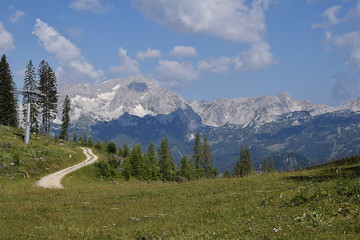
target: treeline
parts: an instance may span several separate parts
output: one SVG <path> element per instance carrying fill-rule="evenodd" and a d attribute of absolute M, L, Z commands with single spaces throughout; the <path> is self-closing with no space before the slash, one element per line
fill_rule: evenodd
<path fill-rule="evenodd" d="M 50 127 L 57 114 L 58 100 L 57 81 L 55 73 L 48 63 L 42 59 L 37 70 L 37 72 L 31 60 L 29 62 L 26 67 L 24 77 L 24 82 L 22 91 L 17 91 L 7 59 L 5 55 L 2 55 L 0 62 L 0 124 L 16 127 L 19 127 L 18 110 L 18 105 L 17 96 L 19 93 L 23 95 L 23 110 L 21 118 L 26 122 L 26 114 L 28 102 L 30 104 L 30 120 L 29 124 L 31 133 L 50 135 Z M 67 139 L 67 131 L 69 127 L 70 117 L 69 119 L 70 103 L 67 95 L 64 102 L 62 118 L 63 122 L 60 138 Z"/>
<path fill-rule="evenodd" d="M 97 141 L 94 143 L 91 137 L 87 138 L 85 135 L 77 136 L 74 134 L 72 140 L 84 146 L 93 147 L 99 150 L 106 151 L 112 157 L 108 160 L 95 163 L 96 176 L 108 180 L 121 178 L 126 180 L 135 179 L 146 181 L 175 181 L 179 182 L 193 180 L 203 178 L 216 178 L 217 172 L 213 165 L 212 152 L 207 137 L 201 138 L 199 134 L 196 134 L 193 149 L 193 154 L 189 157 L 184 155 L 181 160 L 180 166 L 177 166 L 171 153 L 168 140 L 165 136 L 157 147 L 152 141 L 148 145 L 146 151 L 143 150 L 140 144 L 135 144 L 130 148 L 127 143 L 118 147 L 112 142 L 105 142 Z"/>

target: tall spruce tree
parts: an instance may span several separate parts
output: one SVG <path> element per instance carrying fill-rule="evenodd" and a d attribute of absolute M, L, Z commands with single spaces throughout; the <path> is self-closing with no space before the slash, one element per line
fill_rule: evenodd
<path fill-rule="evenodd" d="M 194 168 L 192 162 L 188 160 L 186 156 L 184 156 L 181 161 L 181 165 L 179 173 L 180 176 L 188 180 L 193 180 L 194 178 Z"/>
<path fill-rule="evenodd" d="M 129 160 L 130 160 L 131 168 L 131 175 L 133 176 L 141 179 L 144 178 L 144 174 L 142 162 L 142 152 L 140 144 L 137 144 L 133 146 Z"/>
<path fill-rule="evenodd" d="M 70 101 L 68 95 L 66 95 L 64 100 L 62 114 L 62 120 L 61 131 L 59 135 L 59 138 L 64 140 L 68 140 L 68 131 L 70 122 L 70 118 L 69 114 L 70 110 Z M 92 140 L 91 138 L 91 145 L 93 145 Z"/>
<path fill-rule="evenodd" d="M 197 176 L 199 177 L 203 176 L 204 172 L 204 166 L 203 157 L 202 144 L 201 140 L 200 135 L 199 133 L 196 133 L 193 148 L 193 152 L 192 159 L 193 163 L 196 173 Z"/>
<path fill-rule="evenodd" d="M 151 180 L 158 180 L 159 178 L 160 173 L 159 170 L 159 166 L 155 150 L 155 146 L 151 141 L 148 145 L 148 147 L 145 158 L 146 157 L 148 161 L 148 162 L 150 165 L 150 173 L 149 175 Z"/>
<path fill-rule="evenodd" d="M 216 175 L 216 170 L 213 165 L 213 161 L 212 156 L 210 144 L 209 144 L 207 136 L 206 135 L 203 139 L 202 146 L 202 153 L 201 157 L 202 161 L 200 161 L 204 164 L 203 167 L 204 171 L 203 169 L 204 176 L 208 178 L 211 177 L 215 177 Z"/>
<path fill-rule="evenodd" d="M 57 88 L 56 77 L 54 72 L 47 62 L 43 61 L 40 63 L 38 71 L 39 81 L 39 85 L 38 90 L 45 96 L 39 99 L 39 105 L 42 111 L 42 115 L 43 135 L 50 135 L 50 127 L 52 120 L 56 119 L 57 107 L 58 97 Z"/>
<path fill-rule="evenodd" d="M 33 96 L 24 95 L 23 98 L 23 118 L 25 123 L 26 121 L 26 117 L 27 105 L 30 99 L 31 104 L 30 107 L 30 132 L 35 133 L 39 133 L 39 125 L 38 121 L 39 109 L 36 99 L 35 100 Z M 26 67 L 24 79 L 23 91 L 34 91 L 38 89 L 38 83 L 36 79 L 36 73 L 35 68 L 33 65 L 31 59 Z"/>
<path fill-rule="evenodd" d="M 159 168 L 162 180 L 171 181 L 174 179 L 175 171 L 175 167 L 172 156 L 170 152 L 170 150 L 167 138 L 166 137 L 162 139 L 158 152 L 159 164 Z"/>
<path fill-rule="evenodd" d="M 249 175 L 253 172 L 252 162 L 251 157 L 250 148 L 248 147 L 241 146 L 240 149 L 240 155 L 236 164 L 234 168 L 234 175 L 238 177 L 243 177 Z"/>
<path fill-rule="evenodd" d="M 5 55 L 2 55 L 0 62 L 0 124 L 10 126 L 17 127 L 18 123 L 17 110 L 17 100 L 15 92 L 16 90 L 15 84 L 12 77 L 10 67 L 8 63 Z"/>

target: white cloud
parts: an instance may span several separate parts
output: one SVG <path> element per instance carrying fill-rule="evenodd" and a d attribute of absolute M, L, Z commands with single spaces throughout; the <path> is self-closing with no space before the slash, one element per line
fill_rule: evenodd
<path fill-rule="evenodd" d="M 14 41 L 11 33 L 7 32 L 4 27 L 1 21 L 0 22 L 0 54 L 2 54 L 6 52 L 15 48 L 15 47 L 13 44 Z"/>
<path fill-rule="evenodd" d="M 331 32 L 327 32 L 326 35 L 326 39 L 329 44 L 332 44 L 341 47 L 345 48 L 349 52 L 349 56 L 347 62 L 346 60 L 346 64 L 358 70 L 360 70 L 360 32 L 358 31 L 354 31 L 352 32 L 347 32 L 349 33 L 335 35 Z"/>
<path fill-rule="evenodd" d="M 147 48 L 145 52 L 141 51 L 138 52 L 136 56 L 138 58 L 136 59 L 142 60 L 150 58 L 156 58 L 161 56 L 161 52 L 158 50 L 153 49 L 149 48 Z"/>
<path fill-rule="evenodd" d="M 120 59 L 120 65 L 116 66 L 112 66 L 110 69 L 112 73 L 118 74 L 122 76 L 126 76 L 138 73 L 140 72 L 139 67 L 139 63 L 134 59 L 127 55 L 127 51 L 124 49 L 120 47 L 118 51 L 118 55 Z"/>
<path fill-rule="evenodd" d="M 244 43 L 251 43 L 263 41 L 263 34 L 266 30 L 264 10 L 271 1 L 257 0 L 249 4 L 246 0 L 184 0 L 180 1 L 176 0 L 133 0 L 133 5 L 147 17 L 175 31 L 190 33 L 199 33 L 213 35 L 229 40 Z"/>
<path fill-rule="evenodd" d="M 234 60 L 228 57 L 221 57 L 217 59 L 211 58 L 213 59 L 208 59 L 202 60 L 198 62 L 198 69 L 201 70 L 206 70 L 210 71 L 214 73 L 227 73 L 229 70 L 229 66 L 233 61 Z"/>
<path fill-rule="evenodd" d="M 194 47 L 188 46 L 176 46 L 170 51 L 170 55 L 180 57 L 192 57 L 197 55 L 196 49 Z"/>
<path fill-rule="evenodd" d="M 253 71 L 263 69 L 269 66 L 277 63 L 272 54 L 269 45 L 265 42 L 259 42 L 261 43 L 256 43 L 251 46 L 248 50 L 241 52 L 236 56 L 231 58 L 227 57 L 221 57 L 217 59 L 208 59 L 202 60 L 198 62 L 198 68 L 201 70 L 205 70 L 210 71 L 216 73 L 228 73 L 230 66 L 233 70 L 240 71 Z"/>
<path fill-rule="evenodd" d="M 240 53 L 234 60 L 235 66 L 235 70 L 242 71 L 251 71 L 256 70 L 263 69 L 273 64 L 276 64 L 276 61 L 273 56 L 270 50 L 270 45 L 265 42 L 260 42 L 254 44 L 247 50 Z"/>
<path fill-rule="evenodd" d="M 62 80 L 77 82 L 82 81 L 89 81 L 89 80 L 98 82 L 104 79 L 104 72 L 101 70 L 96 70 L 93 65 L 87 62 L 81 53 L 80 49 L 63 36 L 56 31 L 55 29 L 39 19 L 36 19 L 36 25 L 35 23 L 33 34 L 37 36 L 45 50 L 50 53 L 55 55 L 56 59 L 60 62 L 57 70 L 58 78 Z"/>
<path fill-rule="evenodd" d="M 326 18 L 326 21 L 322 23 L 313 24 L 313 28 L 327 27 L 335 25 L 340 23 L 341 21 L 337 16 L 338 11 L 342 8 L 341 7 L 340 5 L 334 5 L 323 12 L 320 16 L 322 16 Z"/>
<path fill-rule="evenodd" d="M 190 63 L 184 62 L 173 61 L 165 60 L 159 60 L 159 64 L 156 68 L 156 77 L 160 82 L 163 85 L 167 87 L 174 88 L 181 86 L 187 83 L 192 82 L 198 79 L 198 74 Z"/>
<path fill-rule="evenodd" d="M 74 9 L 80 11 L 87 11 L 95 13 L 103 13 L 112 8 L 114 6 L 106 4 L 105 4 L 100 1 L 102 0 L 75 0 L 71 2 L 69 6 Z"/>
<path fill-rule="evenodd" d="M 17 22 L 21 20 L 21 18 L 22 18 L 27 15 L 27 13 L 22 11 L 16 11 L 14 15 L 9 18 L 9 21 L 12 22 Z"/>

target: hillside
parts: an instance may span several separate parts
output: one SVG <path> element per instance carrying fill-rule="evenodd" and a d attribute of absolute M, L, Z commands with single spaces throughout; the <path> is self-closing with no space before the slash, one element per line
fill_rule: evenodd
<path fill-rule="evenodd" d="M 0 239 L 264 239 L 358 239 L 360 232 L 360 156 L 313 168 L 300 171 L 278 174 L 258 175 L 242 178 L 222 178 L 181 183 L 169 183 L 157 182 L 147 183 L 138 181 L 122 182 L 108 182 L 95 177 L 95 170 L 93 166 L 86 167 L 67 176 L 64 180 L 65 190 L 52 190 L 32 187 L 40 171 L 26 179 L 16 178 L 16 181 L 0 181 Z M 57 162 L 51 157 L 68 154 L 72 146 L 60 145 L 54 140 L 47 139 L 48 145 L 43 147 L 44 142 L 41 138 L 33 142 L 36 151 L 45 151 L 41 158 L 49 162 Z M 35 150 L 21 145 L 21 133 L 15 130 L 12 134 L 7 134 L 7 141 L 17 147 L 21 147 L 20 159 Z M 39 162 L 41 157 L 33 157 L 24 163 L 30 166 L 35 162 Z"/>
<path fill-rule="evenodd" d="M 70 143 L 63 143 L 53 138 L 40 135 L 31 135 L 30 144 L 26 145 L 23 143 L 24 135 L 24 130 L 0 125 L 0 179 L 38 178 L 39 177 L 75 164 L 84 160 L 85 157 L 80 148 Z"/>

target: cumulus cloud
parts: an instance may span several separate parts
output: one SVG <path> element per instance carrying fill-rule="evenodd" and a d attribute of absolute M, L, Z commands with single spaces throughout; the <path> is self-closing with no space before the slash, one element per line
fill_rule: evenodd
<path fill-rule="evenodd" d="M 11 33 L 7 32 L 4 27 L 1 21 L 0 22 L 0 54 L 2 54 L 6 52 L 15 48 L 15 47 L 13 44 L 14 41 Z"/>
<path fill-rule="evenodd" d="M 163 85 L 170 88 L 174 88 L 179 87 L 187 83 L 192 82 L 198 79 L 198 74 L 191 64 L 187 62 L 183 62 L 164 60 L 159 60 L 158 65 L 156 68 L 156 76 L 155 76 L 160 82 Z"/>
<path fill-rule="evenodd" d="M 350 76 L 346 73 L 336 73 L 333 77 L 335 80 L 335 82 L 332 89 L 332 98 L 335 100 L 339 101 L 348 100 L 358 96 L 360 93 L 359 82 L 357 78 L 355 77 Z"/>
<path fill-rule="evenodd" d="M 12 15 L 9 19 L 10 22 L 17 22 L 21 20 L 21 18 L 22 18 L 27 15 L 27 13 L 22 11 L 16 11 L 14 15 Z"/>
<path fill-rule="evenodd" d="M 155 49 L 147 48 L 145 52 L 143 51 L 139 51 L 136 56 L 138 58 L 136 59 L 142 60 L 150 58 L 156 58 L 161 56 L 161 52 L 160 51 Z"/>
<path fill-rule="evenodd" d="M 208 59 L 202 60 L 198 62 L 198 68 L 201 70 L 207 70 L 216 73 L 227 73 L 230 68 L 239 71 L 251 71 L 263 69 L 271 65 L 276 64 L 276 59 L 275 61 L 272 53 L 271 53 L 269 45 L 265 42 L 260 42 L 252 45 L 248 50 L 241 52 L 236 56 L 231 58 L 227 57 L 221 57 L 217 59 Z"/>
<path fill-rule="evenodd" d="M 173 56 L 180 57 L 192 57 L 197 55 L 196 49 L 194 47 L 188 46 L 175 46 L 170 52 L 169 54 Z"/>
<path fill-rule="evenodd" d="M 133 5 L 147 17 L 177 32 L 194 33 L 199 33 L 213 35 L 229 40 L 244 43 L 253 43 L 263 40 L 263 34 L 266 29 L 264 13 L 264 9 L 269 4 L 269 0 L 254 1 L 250 4 L 243 0 L 184 0 L 180 1 L 176 0 L 133 0 Z"/>
<path fill-rule="evenodd" d="M 59 63 L 57 71 L 58 79 L 75 82 L 84 81 L 94 81 L 98 82 L 104 79 L 104 72 L 101 70 L 96 70 L 94 66 L 87 62 L 85 58 L 83 57 L 79 48 L 63 36 L 56 31 L 55 29 L 39 19 L 36 19 L 36 25 L 35 23 L 33 34 L 37 36 L 40 42 L 47 52 L 54 54 Z"/>
<path fill-rule="evenodd" d="M 120 59 L 120 65 L 116 66 L 112 66 L 110 69 L 112 73 L 118 74 L 122 76 L 127 76 L 138 73 L 140 72 L 139 67 L 139 63 L 134 59 L 133 59 L 129 56 L 128 55 L 126 50 L 120 47 L 118 51 L 118 55 Z"/>
<path fill-rule="evenodd" d="M 112 8 L 113 6 L 111 5 L 102 3 L 101 0 L 75 0 L 71 2 L 69 6 L 74 9 L 80 11 L 87 11 L 99 14 L 99 13 L 103 13 Z"/>
<path fill-rule="evenodd" d="M 343 34 L 334 34 L 331 32 L 327 32 L 326 35 L 326 42 L 329 44 L 335 45 L 347 49 L 349 53 L 349 56 L 346 62 L 346 64 L 358 70 L 360 70 L 360 32 L 358 31 L 352 31 L 354 32 L 350 32 Z"/>

